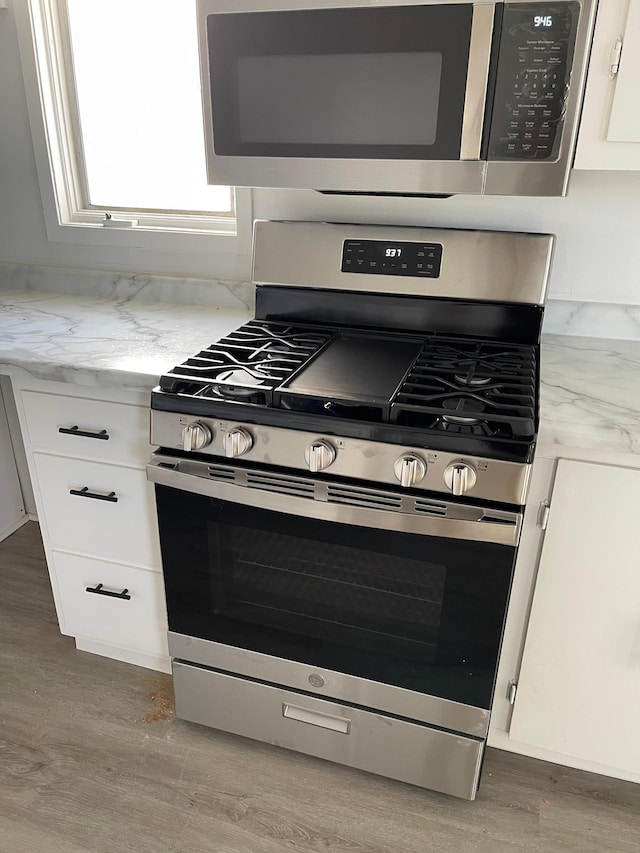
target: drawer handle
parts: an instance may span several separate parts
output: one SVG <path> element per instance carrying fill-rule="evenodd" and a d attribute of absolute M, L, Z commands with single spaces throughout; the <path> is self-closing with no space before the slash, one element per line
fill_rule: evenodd
<path fill-rule="evenodd" d="M 64 434 L 73 435 L 102 440 L 109 440 L 110 437 L 106 429 L 98 431 L 81 430 L 77 425 L 70 427 L 60 427 L 57 432 Z"/>
<path fill-rule="evenodd" d="M 85 587 L 86 592 L 127 600 L 131 600 L 131 596 L 126 588 L 122 591 L 118 593 L 104 588 L 102 582 L 93 587 Z"/>
<path fill-rule="evenodd" d="M 71 489 L 69 493 L 71 495 L 79 496 L 99 500 L 113 502 L 118 502 L 118 498 L 113 490 L 107 494 L 102 494 L 90 491 L 86 486 L 81 489 Z"/>
<path fill-rule="evenodd" d="M 297 721 L 324 728 L 340 733 L 349 734 L 350 730 L 351 720 L 350 719 L 327 714 L 284 703 L 282 705 L 282 713 L 285 718 L 293 719 Z"/>

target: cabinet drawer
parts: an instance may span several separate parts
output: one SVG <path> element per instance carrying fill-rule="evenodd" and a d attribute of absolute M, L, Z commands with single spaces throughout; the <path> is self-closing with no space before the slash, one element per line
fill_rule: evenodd
<path fill-rule="evenodd" d="M 176 713 L 179 718 L 202 724 L 417 785 L 468 799 L 475 797 L 485 742 L 384 715 L 233 676 L 174 660 L 173 676 L 176 699 Z"/>
<path fill-rule="evenodd" d="M 71 456 L 143 464 L 147 463 L 150 452 L 149 437 L 149 414 L 147 409 L 137 406 L 56 395 L 25 390 L 22 394 L 30 442 L 34 449 L 42 449 Z"/>
<path fill-rule="evenodd" d="M 161 568 L 154 491 L 143 470 L 35 453 L 34 458 L 39 489 L 43 504 L 44 521 L 52 547 L 86 554 L 95 557 L 158 570 Z"/>
<path fill-rule="evenodd" d="M 167 624 L 162 574 L 126 566 L 113 564 L 75 555 L 53 551 L 54 570 L 63 611 L 66 632 L 74 636 L 88 638 L 108 644 L 163 655 L 168 655 L 166 634 Z M 87 588 L 95 589 L 101 584 L 99 592 L 87 592 Z M 129 598 L 121 597 L 124 590 Z"/>

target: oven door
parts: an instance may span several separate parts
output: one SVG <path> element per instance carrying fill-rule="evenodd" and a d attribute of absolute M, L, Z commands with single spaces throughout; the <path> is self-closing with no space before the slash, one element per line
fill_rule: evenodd
<path fill-rule="evenodd" d="M 486 736 L 501 638 L 521 522 L 520 514 L 447 503 L 405 491 L 379 490 L 318 477 L 295 476 L 251 468 L 157 455 L 148 467 L 148 478 L 155 482 L 172 656 L 176 658 L 479 736 Z"/>
<path fill-rule="evenodd" d="M 335 5 L 317 0 L 281 0 L 275 4 L 259 0 L 199 0 L 198 19 L 209 182 L 232 185 L 298 187 L 331 190 L 424 193 L 482 192 L 484 165 L 480 160 L 495 10 L 495 3 L 380 0 L 373 6 L 360 0 L 343 0 Z"/>

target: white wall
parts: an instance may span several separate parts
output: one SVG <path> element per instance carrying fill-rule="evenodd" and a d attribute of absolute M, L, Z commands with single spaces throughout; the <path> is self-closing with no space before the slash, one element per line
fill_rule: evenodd
<path fill-rule="evenodd" d="M 554 298 L 640 304 L 640 275 L 637 268 L 640 249 L 640 172 L 596 173 L 574 172 L 568 199 L 486 198 L 460 196 L 442 200 L 394 199 L 323 196 L 309 191 L 254 191 L 254 217 L 280 218 L 510 229 L 553 232 L 558 238 L 550 295 Z M 11 11 L 0 9 L 0 261 L 72 267 L 204 276 L 225 274 L 224 261 L 204 252 L 183 253 L 172 250 L 170 235 L 166 241 L 166 251 L 82 246 L 47 241 L 41 205 L 21 73 L 17 38 Z M 247 263 L 239 272 L 246 277 L 249 272 Z"/>
<path fill-rule="evenodd" d="M 322 196 L 316 193 L 292 191 L 255 191 L 254 215 L 259 218 L 305 218 L 337 221 L 516 230 L 555 233 L 557 238 L 550 294 L 553 298 L 640 304 L 640 173 L 575 172 L 572 177 L 570 193 L 567 198 L 546 199 L 457 196 L 447 199 L 393 199 Z"/>

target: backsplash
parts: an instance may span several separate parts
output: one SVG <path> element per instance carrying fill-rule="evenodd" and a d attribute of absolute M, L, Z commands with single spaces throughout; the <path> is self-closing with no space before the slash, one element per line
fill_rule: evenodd
<path fill-rule="evenodd" d="M 246 308 L 253 312 L 254 302 L 254 285 L 247 281 L 192 278 L 93 270 L 70 269 L 21 264 L 0 264 L 0 288 L 95 297 L 123 302 L 172 303 L 196 306 L 212 306 L 234 310 Z"/>
<path fill-rule="evenodd" d="M 191 278 L 90 270 L 70 269 L 30 265 L 0 264 L 0 288 L 110 298 L 120 302 L 175 303 L 196 306 L 212 306 L 234 310 L 244 307 L 253 312 L 254 304 L 254 285 L 247 281 Z M 543 332 L 553 334 L 632 340 L 640 340 L 640 306 L 608 303 L 550 299 L 546 304 Z"/>
<path fill-rule="evenodd" d="M 559 300 L 552 299 L 547 302 L 543 327 L 543 333 L 589 337 L 629 340 L 640 340 L 640 306 L 608 303 Z"/>

